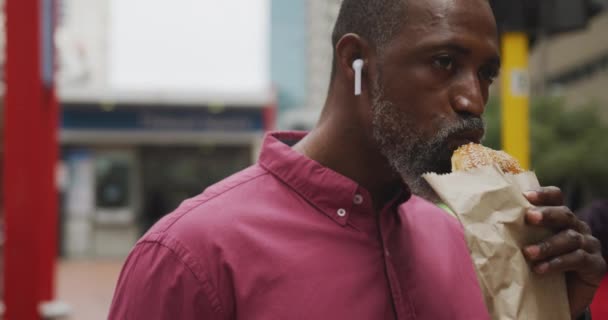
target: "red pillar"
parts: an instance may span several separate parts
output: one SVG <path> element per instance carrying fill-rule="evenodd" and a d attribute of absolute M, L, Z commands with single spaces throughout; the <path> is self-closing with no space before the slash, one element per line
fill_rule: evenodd
<path fill-rule="evenodd" d="M 40 302 L 53 300 L 55 268 L 57 249 L 57 219 L 58 203 L 54 172 L 58 156 L 57 136 L 58 108 L 52 83 L 44 83 L 42 79 L 43 62 L 41 56 L 42 49 L 41 6 L 44 0 L 5 0 L 6 25 L 5 108 L 5 138 L 3 192 L 5 213 L 6 239 L 4 260 L 5 266 L 4 280 L 5 288 L 6 319 L 34 320 L 40 318 L 38 307 Z"/>

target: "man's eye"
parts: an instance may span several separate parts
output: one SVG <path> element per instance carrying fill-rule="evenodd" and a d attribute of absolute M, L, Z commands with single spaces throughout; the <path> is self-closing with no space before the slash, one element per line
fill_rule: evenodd
<path fill-rule="evenodd" d="M 454 60 L 452 57 L 448 56 L 440 56 L 433 59 L 433 65 L 438 68 L 448 71 L 452 70 L 454 66 Z"/>
<path fill-rule="evenodd" d="M 499 73 L 499 72 L 498 68 L 492 67 L 484 67 L 479 71 L 479 75 L 481 79 L 488 81 L 491 83 L 498 77 Z"/>

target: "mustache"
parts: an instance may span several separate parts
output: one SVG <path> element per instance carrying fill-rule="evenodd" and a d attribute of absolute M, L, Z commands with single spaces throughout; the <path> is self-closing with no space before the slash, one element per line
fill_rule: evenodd
<path fill-rule="evenodd" d="M 469 115 L 467 116 L 461 116 L 460 121 L 452 125 L 441 128 L 435 137 L 433 142 L 444 142 L 450 137 L 465 134 L 468 132 L 480 132 L 485 134 L 486 125 L 482 118 L 478 116 Z"/>
<path fill-rule="evenodd" d="M 451 158 L 453 150 L 449 146 L 450 138 L 460 136 L 470 136 L 475 139 L 480 138 L 485 132 L 485 123 L 481 117 L 477 116 L 470 116 L 461 116 L 459 121 L 442 127 L 434 136 L 431 140 L 426 143 L 422 143 L 416 146 L 414 152 L 419 163 L 423 163 L 418 171 L 419 174 L 427 172 L 447 173 L 451 171 Z"/>

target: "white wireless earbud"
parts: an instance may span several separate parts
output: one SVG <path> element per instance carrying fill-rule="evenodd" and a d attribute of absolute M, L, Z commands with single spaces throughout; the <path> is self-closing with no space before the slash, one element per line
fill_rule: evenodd
<path fill-rule="evenodd" d="M 355 95 L 357 96 L 361 95 L 362 89 L 362 71 L 364 63 L 362 59 L 357 59 L 353 62 L 352 66 L 355 72 Z"/>

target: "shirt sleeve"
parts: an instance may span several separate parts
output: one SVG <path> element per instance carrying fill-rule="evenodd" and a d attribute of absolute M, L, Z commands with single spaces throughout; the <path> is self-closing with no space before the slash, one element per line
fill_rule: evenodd
<path fill-rule="evenodd" d="M 176 251 L 158 242 L 145 242 L 137 245 L 127 259 L 118 281 L 108 319 L 113 320 L 145 319 L 149 320 L 172 319 L 192 320 L 197 319 L 224 319 L 221 315 L 221 308 L 209 293 L 210 288 L 196 276 Z"/>

